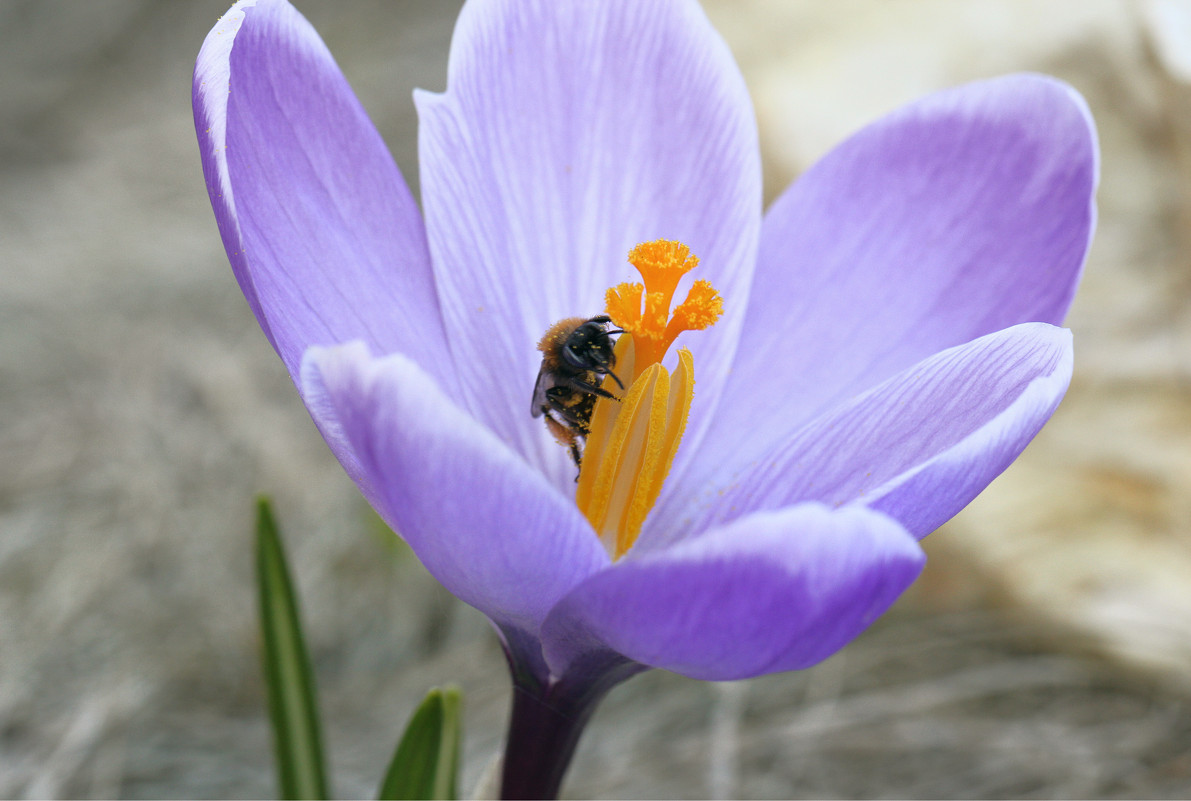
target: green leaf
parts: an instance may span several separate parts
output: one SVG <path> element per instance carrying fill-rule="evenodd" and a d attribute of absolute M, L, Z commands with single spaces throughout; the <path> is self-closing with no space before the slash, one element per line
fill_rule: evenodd
<path fill-rule="evenodd" d="M 458 687 L 449 686 L 443 689 L 433 688 L 413 715 L 390 764 L 378 795 L 380 801 L 393 801 L 399 799 L 441 799 L 454 800 L 457 796 L 457 781 L 461 732 L 461 692 Z"/>
<path fill-rule="evenodd" d="M 260 497 L 257 504 L 257 562 L 263 642 L 263 664 L 275 744 L 281 797 L 285 799 L 326 799 L 328 795 L 312 669 L 302 634 L 298 607 L 279 535 L 268 498 Z"/>

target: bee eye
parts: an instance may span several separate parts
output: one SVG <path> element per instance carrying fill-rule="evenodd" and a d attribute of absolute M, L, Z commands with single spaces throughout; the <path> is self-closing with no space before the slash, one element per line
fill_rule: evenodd
<path fill-rule="evenodd" d="M 586 353 L 586 347 L 587 343 L 585 339 L 579 346 L 568 344 L 562 348 L 561 353 L 563 360 L 570 366 L 575 369 L 588 369 L 590 366 L 590 359 Z"/>

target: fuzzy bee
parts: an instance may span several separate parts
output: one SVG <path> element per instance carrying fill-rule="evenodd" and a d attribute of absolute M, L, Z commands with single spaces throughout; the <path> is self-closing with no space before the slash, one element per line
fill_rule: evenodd
<path fill-rule="evenodd" d="M 620 329 L 608 329 L 611 318 L 601 315 L 587 319 L 576 317 L 562 320 L 550 326 L 537 345 L 543 356 L 533 395 L 531 413 L 534 417 L 544 416 L 547 427 L 560 443 L 568 446 L 577 467 L 581 465 L 582 456 L 578 442 L 589 434 L 596 397 L 617 398 L 598 384 L 604 375 L 609 375 L 623 391 L 624 385 L 612 370 L 615 364 L 612 335 L 623 333 Z"/>

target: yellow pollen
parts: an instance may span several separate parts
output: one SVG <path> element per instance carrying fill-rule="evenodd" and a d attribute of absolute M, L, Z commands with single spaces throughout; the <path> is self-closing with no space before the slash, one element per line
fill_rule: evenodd
<path fill-rule="evenodd" d="M 712 326 L 722 313 L 722 299 L 707 280 L 695 280 L 686 298 L 671 314 L 670 310 L 674 293 L 681 278 L 698 265 L 698 258 L 690 253 L 689 247 L 679 242 L 657 240 L 638 245 L 629 252 L 628 259 L 641 275 L 644 283 L 621 283 L 606 292 L 606 310 L 613 321 L 633 337 L 637 355 L 637 372 L 633 380 L 650 365 L 660 361 L 676 338 L 682 331 L 699 330 Z"/>
<path fill-rule="evenodd" d="M 699 263 L 683 243 L 659 240 L 635 246 L 627 258 L 640 273 L 644 283 L 622 283 L 606 292 L 606 312 L 626 332 L 615 345 L 615 370 L 628 387 L 618 401 L 601 398 L 595 404 L 579 477 L 576 501 L 614 559 L 619 559 L 633 546 L 648 514 L 658 498 L 684 432 L 694 392 L 693 358 L 685 347 L 678 352 L 678 365 L 672 375 L 660 362 L 680 332 L 705 329 L 714 324 L 724 311 L 721 297 L 707 280 L 695 280 L 684 301 L 671 311 L 671 305 L 679 280 Z M 606 377 L 602 388 L 619 395 L 615 381 Z"/>

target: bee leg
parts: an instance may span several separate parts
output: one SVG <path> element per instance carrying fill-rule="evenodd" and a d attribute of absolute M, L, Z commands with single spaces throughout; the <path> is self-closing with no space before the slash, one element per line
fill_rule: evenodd
<path fill-rule="evenodd" d="M 550 403 L 548 411 L 556 413 L 564 419 L 574 425 L 579 426 L 585 425 L 585 421 L 572 409 L 558 402 Z"/>
<path fill-rule="evenodd" d="M 589 398 L 577 404 L 567 405 L 562 398 L 547 396 L 548 408 L 544 406 L 543 411 L 554 412 L 571 424 L 578 435 L 584 436 L 589 432 L 591 415 L 590 410 L 595 401 Z"/>
<path fill-rule="evenodd" d="M 576 442 L 571 442 L 570 447 L 571 455 L 577 469 L 577 473 L 575 478 L 575 482 L 578 483 L 580 475 L 578 471 L 581 470 L 582 464 L 582 456 L 580 451 Z"/>
<path fill-rule="evenodd" d="M 620 378 L 613 372 L 611 368 L 615 363 L 615 359 L 609 360 L 597 358 L 598 354 L 593 354 L 593 360 L 597 362 L 598 366 L 595 370 L 598 374 L 611 376 L 623 392 L 625 388 Z"/>
<path fill-rule="evenodd" d="M 556 386 L 547 391 L 545 398 L 547 404 L 549 408 L 562 414 L 569 417 L 569 409 L 576 404 L 572 402 L 568 405 L 568 401 L 573 401 L 574 390 L 564 386 Z"/>
<path fill-rule="evenodd" d="M 582 380 L 577 378 L 572 378 L 567 380 L 567 385 L 573 389 L 606 398 L 616 400 L 620 400 L 616 396 L 601 387 Z M 618 385 L 620 380 L 616 378 Z M 622 389 L 624 384 L 621 384 Z"/>

